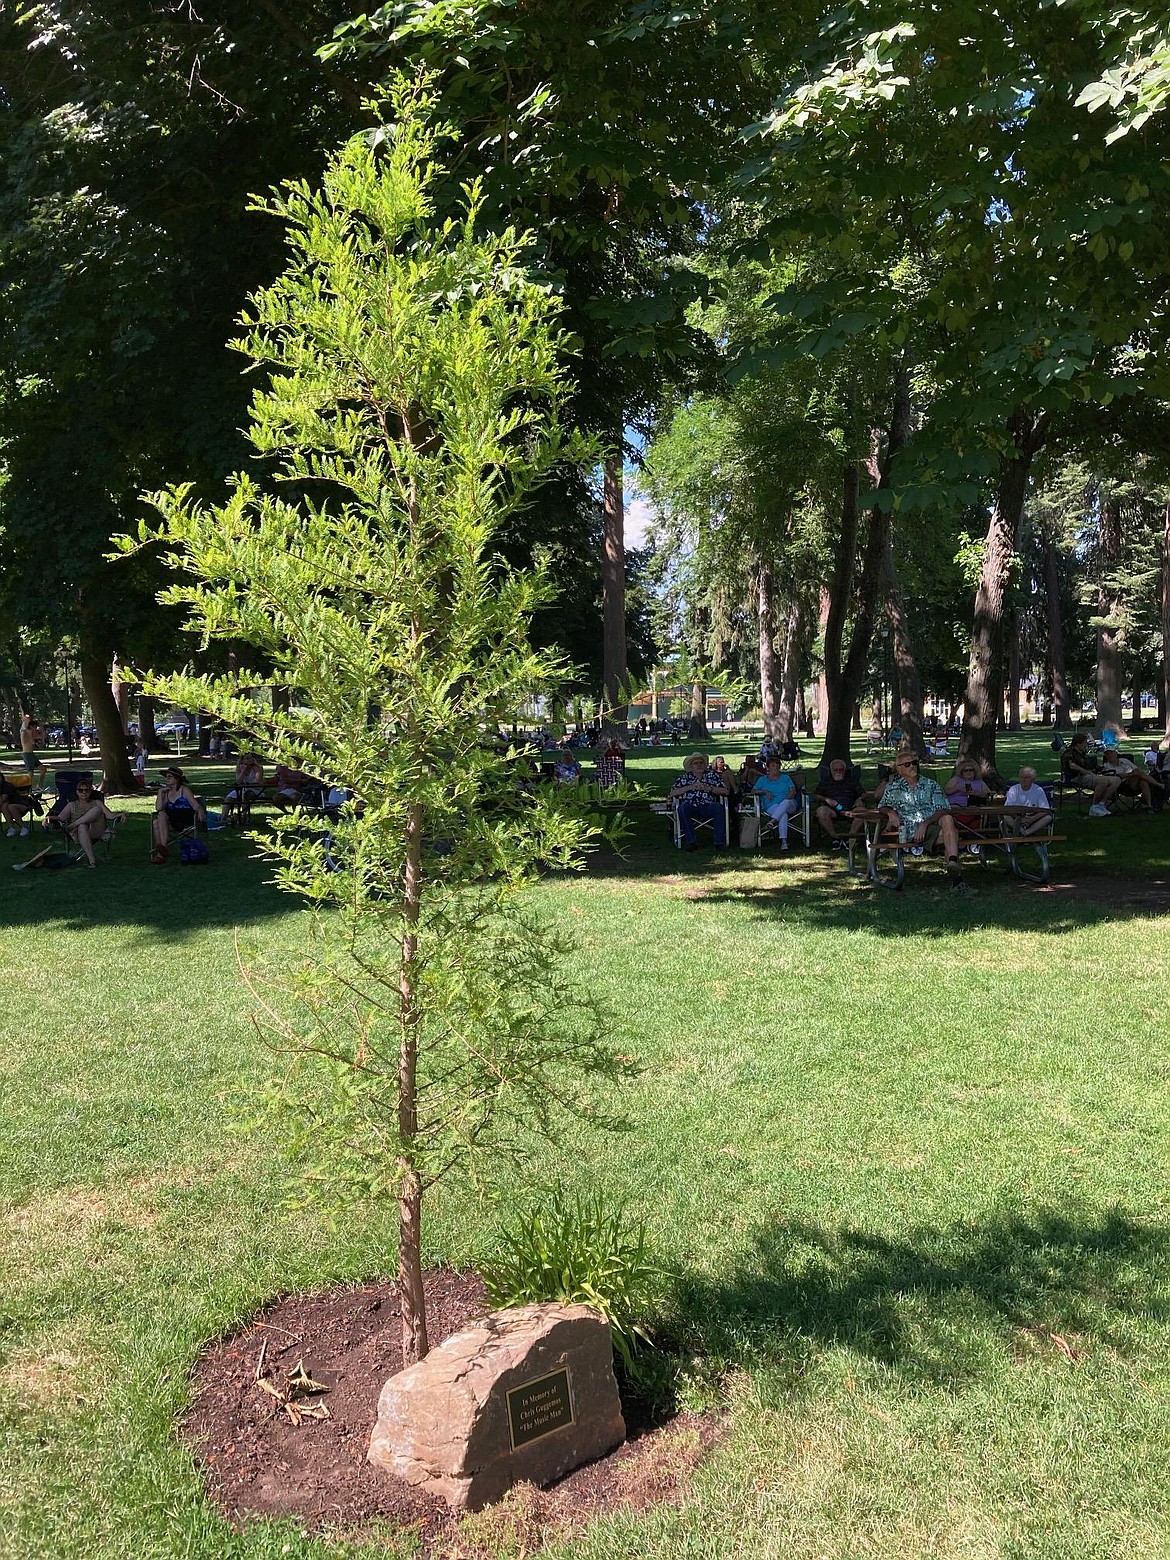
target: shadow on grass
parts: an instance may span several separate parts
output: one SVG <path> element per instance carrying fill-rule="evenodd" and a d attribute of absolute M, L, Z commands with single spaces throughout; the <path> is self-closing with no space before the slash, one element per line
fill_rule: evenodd
<path fill-rule="evenodd" d="M 1053 862 L 1053 882 L 1042 888 L 1020 882 L 999 859 L 984 865 L 966 857 L 963 876 L 972 893 L 964 899 L 951 893 L 941 857 L 908 864 L 904 890 L 894 891 L 847 874 L 844 855 L 797 847 L 789 853 L 702 849 L 691 855 L 675 849 L 664 828 L 640 820 L 623 856 L 604 848 L 589 858 L 588 878 L 660 882 L 664 892 L 715 907 L 734 906 L 738 916 L 799 926 L 813 932 L 867 931 L 879 936 L 949 939 L 965 929 L 994 929 L 1058 935 L 1084 928 L 1170 914 L 1170 831 L 1147 837 L 1140 865 L 1110 857 L 1090 835 L 1085 842 L 1071 842 Z"/>
<path fill-rule="evenodd" d="M 1031 1217 L 1004 1215 L 983 1223 L 918 1229 L 897 1240 L 856 1229 L 787 1224 L 757 1231 L 753 1247 L 725 1283 L 681 1278 L 674 1298 L 682 1328 L 706 1353 L 726 1365 L 772 1369 L 794 1385 L 828 1347 L 847 1349 L 913 1380 L 950 1387 L 994 1372 L 1010 1353 L 1074 1361 L 1102 1347 L 1124 1353 L 1135 1350 L 1152 1321 L 1170 1318 L 1167 1259 L 1170 1232 L 1114 1212 L 1082 1218 L 1046 1212 Z"/>
<path fill-rule="evenodd" d="M 119 929 L 139 930 L 162 942 L 181 942 L 211 930 L 268 921 L 300 912 L 302 902 L 277 890 L 270 881 L 273 864 L 256 859 L 252 842 L 227 831 L 207 836 L 211 860 L 205 867 L 181 867 L 176 849 L 162 867 L 149 864 L 149 819 L 132 816 L 119 832 L 110 861 L 100 858 L 97 872 L 80 865 L 57 871 L 11 871 L 12 865 L 44 847 L 43 837 L 0 841 L 0 927 L 27 930 L 53 925 L 79 931 Z"/>

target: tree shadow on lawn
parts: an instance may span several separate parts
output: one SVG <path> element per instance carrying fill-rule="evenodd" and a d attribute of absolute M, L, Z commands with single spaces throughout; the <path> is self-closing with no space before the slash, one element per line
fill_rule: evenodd
<path fill-rule="evenodd" d="M 162 867 L 149 864 L 149 832 L 132 818 L 116 839 L 110 861 L 100 858 L 97 872 L 80 865 L 57 871 L 10 871 L 13 862 L 26 859 L 45 844 L 40 838 L 20 840 L 18 849 L 0 851 L 0 928 L 32 929 L 55 924 L 77 932 L 138 928 L 158 942 L 179 942 L 213 929 L 252 924 L 300 913 L 304 902 L 279 891 L 271 881 L 273 864 L 256 858 L 250 841 L 224 831 L 201 837 L 208 841 L 210 860 L 206 866 L 180 867 L 176 848 Z M 59 835 L 54 837 L 54 850 L 64 848 Z"/>
<path fill-rule="evenodd" d="M 1114 1211 L 1082 1216 L 1053 1213 L 1011 1214 L 940 1228 L 922 1227 L 897 1240 L 856 1229 L 785 1223 L 757 1230 L 752 1248 L 725 1282 L 680 1278 L 674 1299 L 685 1333 L 698 1334 L 703 1352 L 731 1365 L 777 1370 L 794 1386 L 826 1348 L 844 1348 L 913 1380 L 949 1389 L 994 1373 L 1006 1357 L 1077 1361 L 1103 1349 L 1122 1356 L 1137 1353 L 1149 1328 L 1170 1318 L 1166 1263 L 1170 1232 Z"/>
<path fill-rule="evenodd" d="M 1057 935 L 1085 928 L 1170 914 L 1170 866 L 1153 856 L 1144 870 L 1124 870 L 1106 858 L 1053 861 L 1053 879 L 1046 887 L 1023 884 L 998 860 L 986 866 L 966 857 L 963 878 L 972 891 L 968 898 L 952 894 L 941 857 L 907 864 L 905 888 L 897 892 L 847 874 L 844 855 L 818 851 L 715 853 L 708 848 L 689 855 L 639 834 L 623 857 L 608 849 L 591 855 L 585 874 L 592 879 L 658 881 L 666 893 L 714 907 L 734 906 L 751 919 L 799 924 L 811 931 L 868 931 L 882 936 L 948 939 L 965 930 L 990 928 Z"/>

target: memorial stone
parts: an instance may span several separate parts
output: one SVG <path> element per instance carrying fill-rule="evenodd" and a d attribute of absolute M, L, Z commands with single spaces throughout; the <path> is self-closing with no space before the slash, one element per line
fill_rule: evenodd
<path fill-rule="evenodd" d="M 424 1360 L 390 1378 L 383 1388 L 368 1456 L 371 1462 L 444 1498 L 453 1508 L 475 1510 L 500 1498 L 517 1481 L 545 1485 L 585 1462 L 604 1455 L 625 1440 L 625 1427 L 613 1371 L 609 1325 L 596 1311 L 583 1305 L 537 1304 L 493 1313 L 433 1349 Z"/>

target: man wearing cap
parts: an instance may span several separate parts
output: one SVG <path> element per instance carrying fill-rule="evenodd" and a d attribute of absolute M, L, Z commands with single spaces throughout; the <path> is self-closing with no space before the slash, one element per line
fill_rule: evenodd
<path fill-rule="evenodd" d="M 929 850 L 940 839 L 946 856 L 946 868 L 954 889 L 963 891 L 956 826 L 945 795 L 933 777 L 921 776 L 919 759 L 912 753 L 900 752 L 895 760 L 893 776 L 887 781 L 880 798 L 881 810 L 890 818 L 897 818 L 901 843 L 910 845 L 912 854 L 920 855 Z"/>

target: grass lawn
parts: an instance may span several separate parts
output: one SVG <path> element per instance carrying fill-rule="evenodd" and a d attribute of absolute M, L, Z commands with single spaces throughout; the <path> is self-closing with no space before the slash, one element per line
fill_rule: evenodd
<path fill-rule="evenodd" d="M 628 857 L 535 890 L 543 914 L 577 933 L 580 960 L 644 1072 L 623 1098 L 630 1128 L 617 1138 L 575 1126 L 548 1171 L 625 1195 L 644 1213 L 666 1269 L 662 1302 L 685 1352 L 684 1401 L 727 1405 L 731 1432 L 699 1475 L 688 1507 L 612 1516 L 558 1553 L 583 1557 L 1021 1560 L 1149 1560 L 1170 1555 L 1170 1324 L 1166 1006 L 1170 953 L 1170 814 L 1087 820 L 1068 807 L 1049 890 L 1027 889 L 1000 867 L 968 872 L 977 895 L 956 901 L 937 863 L 914 867 L 900 896 L 847 879 L 838 857 L 676 854 L 661 820 L 639 817 Z M 282 1207 L 281 1144 L 234 1128 L 267 1072 L 234 970 L 234 938 L 265 946 L 300 937 L 303 912 L 269 887 L 245 840 L 216 834 L 209 868 L 149 867 L 144 802 L 100 872 L 10 873 L 30 842 L 0 838 L 0 948 L 6 983 L 0 1040 L 0 1557 L 295 1557 L 412 1552 L 310 1540 L 284 1522 L 233 1533 L 209 1506 L 173 1428 L 196 1351 L 277 1293 L 393 1270 L 393 1220 L 376 1209 L 340 1222 Z M 425 1233 L 429 1259 L 465 1265 L 491 1249 L 494 1205 L 453 1184 L 433 1197 Z M 1000 767 L 1055 767 L 1042 739 L 1005 738 Z M 630 769 L 661 788 L 681 766 L 682 753 L 636 750 Z"/>

